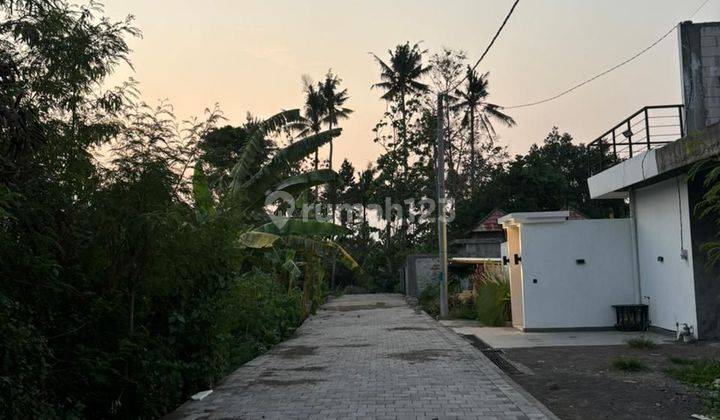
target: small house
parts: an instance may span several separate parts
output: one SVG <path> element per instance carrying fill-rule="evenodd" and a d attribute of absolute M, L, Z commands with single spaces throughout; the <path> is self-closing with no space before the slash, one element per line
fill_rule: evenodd
<path fill-rule="evenodd" d="M 523 330 L 612 327 L 616 320 L 612 306 L 631 304 L 647 307 L 649 325 L 653 329 L 678 333 L 685 332 L 702 339 L 720 339 L 720 267 L 710 264 L 704 244 L 717 238 L 718 227 L 714 217 L 700 217 L 696 209 L 707 189 L 702 172 L 690 177 L 693 167 L 703 160 L 720 157 L 720 22 L 696 24 L 684 21 L 679 27 L 683 96 L 683 104 L 644 107 L 616 125 L 588 145 L 593 174 L 587 181 L 592 199 L 625 199 L 629 202 L 631 218 L 624 219 L 588 220 L 572 221 L 565 212 L 513 213 L 498 219 L 507 232 L 507 261 L 511 285 L 513 324 Z"/>

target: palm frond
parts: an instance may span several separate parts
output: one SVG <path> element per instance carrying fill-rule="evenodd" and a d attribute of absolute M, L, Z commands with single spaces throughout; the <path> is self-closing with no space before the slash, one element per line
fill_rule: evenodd
<path fill-rule="evenodd" d="M 489 103 L 485 103 L 484 107 L 484 111 L 487 115 L 509 127 L 516 125 L 516 123 L 514 119 L 500 110 L 503 108 L 498 105 L 493 104 Z"/>

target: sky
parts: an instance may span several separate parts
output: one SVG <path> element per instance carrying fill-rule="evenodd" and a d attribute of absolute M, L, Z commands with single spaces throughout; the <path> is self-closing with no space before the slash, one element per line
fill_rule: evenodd
<path fill-rule="evenodd" d="M 335 143 L 334 167 L 347 157 L 359 170 L 375 160 L 382 150 L 373 141 L 372 129 L 386 109 L 379 92 L 369 87 L 379 81 L 379 69 L 369 52 L 387 58 L 387 50 L 404 41 L 418 42 L 433 53 L 444 47 L 463 50 L 473 63 L 480 56 L 512 4 L 512 0 L 362 0 L 245 0 L 241 1 L 223 0 L 111 0 L 106 3 L 106 13 L 117 20 L 131 13 L 144 36 L 131 40 L 133 70 L 123 65 L 108 82 L 119 83 L 131 76 L 139 82 L 143 101 L 153 104 L 164 98 L 172 103 L 178 118 L 201 116 L 205 108 L 218 104 L 231 125 L 242 124 L 248 111 L 260 117 L 303 105 L 302 75 L 307 74 L 317 81 L 330 69 L 339 75 L 350 96 L 347 106 L 355 111 L 343 125 L 344 133 Z M 490 73 L 490 101 L 507 107 L 549 97 L 624 60 L 649 45 L 680 21 L 685 21 L 704 0 L 522 0 L 499 39 L 478 69 Z M 629 64 L 558 100 L 534 107 L 506 110 L 517 122 L 516 128 L 499 128 L 500 141 L 512 154 L 525 153 L 532 144 L 541 142 L 554 125 L 571 134 L 577 142 L 588 142 L 645 105 L 681 103 L 677 34 L 673 33 L 656 47 Z M 720 0 L 711 0 L 691 19 L 696 22 L 720 20 Z"/>

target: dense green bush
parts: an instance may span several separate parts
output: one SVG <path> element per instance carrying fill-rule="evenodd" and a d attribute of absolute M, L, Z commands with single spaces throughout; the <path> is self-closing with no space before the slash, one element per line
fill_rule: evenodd
<path fill-rule="evenodd" d="M 438 317 L 440 313 L 439 299 L 440 291 L 439 285 L 434 284 L 430 284 L 424 288 L 421 292 L 418 297 L 418 303 L 422 309 L 432 317 Z"/>
<path fill-rule="evenodd" d="M 476 291 L 475 304 L 477 312 L 477 319 L 486 326 L 504 326 L 506 322 L 510 321 L 510 286 L 507 276 L 490 271 L 486 271 L 482 276 L 479 282 L 476 283 Z"/>

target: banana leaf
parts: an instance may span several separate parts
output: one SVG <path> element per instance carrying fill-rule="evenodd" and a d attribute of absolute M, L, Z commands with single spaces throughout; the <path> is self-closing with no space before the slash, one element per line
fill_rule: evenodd
<path fill-rule="evenodd" d="M 266 192 L 274 185 L 278 184 L 282 181 L 281 176 L 288 167 L 308 156 L 320 147 L 331 141 L 333 137 L 340 135 L 341 128 L 331 129 L 297 141 L 278 151 L 268 163 L 264 166 L 246 182 L 242 185 L 242 189 L 246 190 L 248 196 L 263 197 Z"/>
<path fill-rule="evenodd" d="M 280 237 L 271 233 L 255 231 L 249 231 L 240 235 L 239 242 L 242 247 L 258 249 L 267 248 L 271 248 Z"/>
<path fill-rule="evenodd" d="M 322 255 L 335 255 L 340 263 L 353 272 L 361 267 L 344 248 L 335 242 L 324 240 L 317 240 L 300 236 L 291 235 L 283 238 L 284 242 L 288 247 L 305 250 L 306 251 L 312 251 Z"/>
<path fill-rule="evenodd" d="M 314 220 L 304 220 L 297 218 L 278 218 L 274 221 L 263 225 L 252 231 L 267 233 L 280 236 L 294 235 L 305 236 L 320 236 L 325 237 L 346 235 L 350 232 L 348 228 L 328 222 L 322 222 Z"/>
<path fill-rule="evenodd" d="M 263 134 L 267 134 L 273 131 L 275 131 L 289 124 L 294 123 L 302 119 L 299 109 L 292 109 L 290 110 L 282 111 L 266 119 L 260 123 L 260 128 Z"/>
<path fill-rule="evenodd" d="M 263 151 L 263 147 L 265 140 L 264 133 L 260 132 L 256 132 L 250 136 L 243 147 L 240 157 L 231 172 L 231 192 L 236 193 L 242 189 L 242 185 L 250 179 L 253 174 L 252 169 L 253 165 L 262 157 Z"/>
<path fill-rule="evenodd" d="M 276 191 L 282 190 L 287 192 L 294 196 L 296 196 L 306 190 L 315 186 L 326 184 L 336 184 L 339 180 L 339 175 L 334 171 L 330 169 L 321 169 L 321 170 L 304 173 L 287 178 L 279 183 L 275 188 Z"/>

